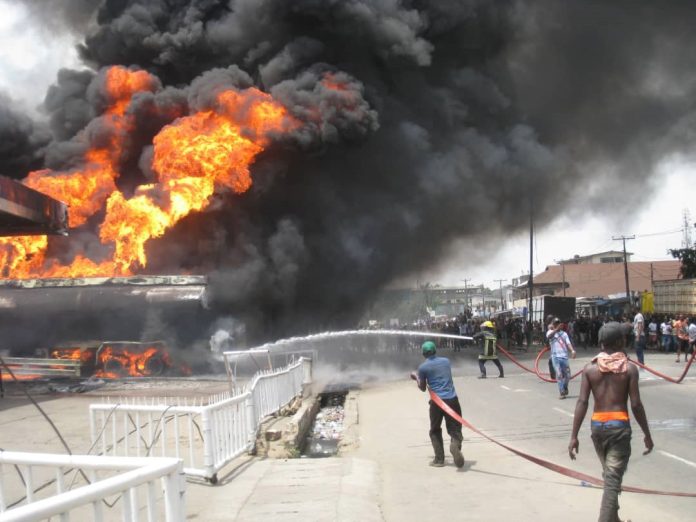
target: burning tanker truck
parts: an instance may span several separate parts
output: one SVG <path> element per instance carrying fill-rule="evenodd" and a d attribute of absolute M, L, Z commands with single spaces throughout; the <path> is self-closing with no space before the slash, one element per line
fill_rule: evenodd
<path fill-rule="evenodd" d="M 13 356 L 81 360 L 84 374 L 110 378 L 189 374 L 193 367 L 199 370 L 208 369 L 204 342 L 216 316 L 206 305 L 206 278 L 202 276 L 134 276 L 106 278 L 59 278 L 0 281 L 0 306 L 2 310 L 0 333 L 3 349 Z"/>
<path fill-rule="evenodd" d="M 349 110 L 354 119 L 362 112 L 369 118 L 359 84 L 346 75 L 326 71 L 306 75 L 302 89 L 277 94 L 284 103 L 252 86 L 250 78 L 236 66 L 212 71 L 190 89 L 188 103 L 181 93 L 163 89 L 160 80 L 145 70 L 115 66 L 105 68 L 94 78 L 93 87 L 101 94 L 100 114 L 70 141 L 81 151 L 71 168 L 34 170 L 22 180 L 23 186 L 67 204 L 71 238 L 21 234 L 0 239 L 0 299 L 3 348 L 15 355 L 35 355 L 38 348 L 60 358 L 84 358 L 104 368 L 103 354 L 119 353 L 121 366 L 144 372 L 142 353 L 156 353 L 160 362 L 148 364 L 154 368 L 168 367 L 162 346 L 180 347 L 183 355 L 210 339 L 212 322 L 230 313 L 230 308 L 209 310 L 205 276 L 156 276 L 139 274 L 182 269 L 187 254 L 197 260 L 193 266 L 199 269 L 206 257 L 195 250 L 206 231 L 206 221 L 224 201 L 248 191 L 252 185 L 250 166 L 270 144 L 284 140 L 305 140 L 307 147 L 332 119 L 334 127 Z M 132 179 L 126 157 L 132 157 L 134 143 L 152 122 L 143 121 L 140 109 L 150 111 L 157 124 L 140 155 L 150 179 Z M 285 234 L 295 229 L 283 221 L 271 246 L 278 250 Z M 275 264 L 285 263 L 286 254 L 278 251 Z M 197 239 L 182 237 L 191 227 Z M 198 90 L 196 104 L 189 98 Z M 143 344 L 134 352 L 133 341 Z M 112 369 L 119 367 L 110 356 Z M 199 351 L 196 360 L 206 360 Z M 135 108 L 144 102 L 149 108 Z"/>

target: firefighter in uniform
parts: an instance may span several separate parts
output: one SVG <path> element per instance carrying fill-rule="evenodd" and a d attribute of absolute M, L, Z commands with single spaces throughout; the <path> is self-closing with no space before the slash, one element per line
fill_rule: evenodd
<path fill-rule="evenodd" d="M 499 371 L 499 378 L 504 378 L 504 371 L 501 363 L 497 355 L 497 337 L 495 331 L 495 327 L 491 321 L 484 321 L 481 326 L 481 331 L 473 336 L 474 340 L 482 339 L 483 352 L 479 356 L 478 361 L 481 374 L 478 378 L 482 379 L 486 378 L 486 372 L 485 365 L 486 361 L 491 360 L 495 364 Z"/>

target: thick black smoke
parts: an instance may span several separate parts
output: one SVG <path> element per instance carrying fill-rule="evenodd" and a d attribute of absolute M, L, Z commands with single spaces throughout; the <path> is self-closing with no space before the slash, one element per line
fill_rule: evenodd
<path fill-rule="evenodd" d="M 0 174 L 14 178 L 23 178 L 29 170 L 40 168 L 43 161 L 44 150 L 51 138 L 47 128 L 43 125 L 35 122 L 16 107 L 16 103 L 8 96 L 0 92 Z"/>
<path fill-rule="evenodd" d="M 170 234 L 150 245 L 150 272 L 210 272 L 213 304 L 227 313 L 252 319 L 258 335 L 268 337 L 327 326 L 350 325 L 378 289 L 391 279 L 429 265 L 442 256 L 454 238 L 498 239 L 525 228 L 531 205 L 540 224 L 569 208 L 629 210 L 652 181 L 655 164 L 672 153 L 689 153 L 694 134 L 696 10 L 688 0 L 565 0 L 439 0 L 104 0 L 93 18 L 85 17 L 78 27 L 88 27 L 79 54 L 95 70 L 115 64 L 143 68 L 157 75 L 166 89 L 137 97 L 131 109 L 141 125 L 123 162 L 129 180 L 148 180 L 148 145 L 157 128 L 192 108 L 205 107 L 215 90 L 231 83 L 241 87 L 254 84 L 278 98 L 307 122 L 313 106 L 320 108 L 321 118 L 289 137 L 279 139 L 253 166 L 254 187 L 242 196 L 221 195 L 208 212 L 183 220 Z M 55 164 L 69 163 L 70 140 L 100 112 L 94 74 L 63 71 L 45 101 L 55 139 L 46 156 Z M 350 84 L 350 94 L 338 100 L 319 81 L 328 72 Z M 71 12 L 85 1 L 65 1 L 57 15 Z"/>

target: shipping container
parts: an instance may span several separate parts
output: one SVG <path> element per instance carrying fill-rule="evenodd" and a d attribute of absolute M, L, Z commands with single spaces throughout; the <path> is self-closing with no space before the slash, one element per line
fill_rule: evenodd
<path fill-rule="evenodd" d="M 654 281 L 654 309 L 655 313 L 696 315 L 696 279 L 680 279 L 682 280 L 660 281 Z"/>

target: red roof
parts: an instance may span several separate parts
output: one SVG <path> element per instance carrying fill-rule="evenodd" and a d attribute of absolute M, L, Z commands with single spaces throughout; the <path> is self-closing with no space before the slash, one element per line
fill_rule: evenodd
<path fill-rule="evenodd" d="M 625 293 L 625 286 L 624 267 L 623 263 L 598 263 L 594 264 L 565 264 L 566 297 L 606 297 L 612 294 Z M 676 260 L 668 261 L 640 262 L 628 262 L 629 285 L 630 291 L 640 291 L 651 290 L 651 264 L 654 281 L 672 280 L 679 279 L 680 261 Z M 562 284 L 563 278 L 561 265 L 547 266 L 546 271 L 534 276 L 534 287 L 559 285 L 555 295 L 562 295 Z"/>

